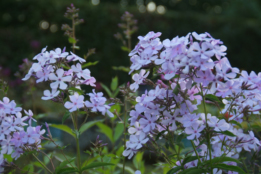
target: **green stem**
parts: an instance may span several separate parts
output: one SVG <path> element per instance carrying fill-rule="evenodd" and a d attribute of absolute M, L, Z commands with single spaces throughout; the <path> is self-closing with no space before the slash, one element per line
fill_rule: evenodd
<path fill-rule="evenodd" d="M 205 95 L 203 93 L 203 89 L 202 85 L 200 85 L 201 89 L 201 93 L 203 100 L 203 104 L 205 115 L 206 126 L 207 132 L 207 137 L 206 137 L 207 139 L 209 152 L 210 162 L 211 174 L 213 174 L 212 165 L 212 156 L 211 152 L 212 152 L 211 148 L 210 139 L 209 127 L 207 123 L 207 112 L 205 99 Z"/>
<path fill-rule="evenodd" d="M 36 159 L 48 172 L 52 174 L 53 172 L 48 169 L 45 164 L 43 164 L 41 160 L 37 158 L 34 154 L 32 154 Z"/>
<path fill-rule="evenodd" d="M 77 155 L 77 164 L 79 172 L 79 174 L 83 173 L 81 171 L 81 160 L 80 151 L 79 140 L 79 136 L 80 135 L 76 134 L 76 139 L 75 137 L 76 141 Z M 77 124 L 77 118 L 76 120 L 77 116 L 75 115 L 74 117 L 71 113 L 72 122 L 73 120 L 74 130 L 77 131 L 78 131 Z"/>
<path fill-rule="evenodd" d="M 198 163 L 201 164 L 201 161 L 195 146 L 194 142 L 191 140 L 191 143 L 195 152 L 198 159 Z"/>
<path fill-rule="evenodd" d="M 124 116 L 123 122 L 124 128 L 124 149 L 126 149 L 126 126 L 127 112 L 127 108 L 126 95 L 124 98 L 124 113 L 125 111 Z M 125 173 L 125 166 L 126 160 L 124 156 L 123 161 L 123 174 Z"/>

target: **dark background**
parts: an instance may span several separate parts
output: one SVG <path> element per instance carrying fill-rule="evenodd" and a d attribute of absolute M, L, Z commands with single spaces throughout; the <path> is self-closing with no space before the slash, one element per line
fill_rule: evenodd
<path fill-rule="evenodd" d="M 32 59 L 34 55 L 40 52 L 43 47 L 48 46 L 48 50 L 66 46 L 68 51 L 71 49 L 67 38 L 61 28 L 62 23 L 70 23 L 70 21 L 63 16 L 67 7 L 73 2 L 76 7 L 80 9 L 79 16 L 86 21 L 76 28 L 76 36 L 79 40 L 78 46 L 82 49 L 75 51 L 79 56 L 83 56 L 91 48 L 96 48 L 96 54 L 90 57 L 88 61 L 93 61 L 100 60 L 96 66 L 90 67 L 92 74 L 98 81 L 109 85 L 112 78 L 117 75 L 122 83 L 130 80 L 130 77 L 124 72 L 112 70 L 112 66 L 129 66 L 129 59 L 126 52 L 120 50 L 121 42 L 113 37 L 115 33 L 121 31 L 117 25 L 120 21 L 121 15 L 126 11 L 131 12 L 138 21 L 138 31 L 133 35 L 132 46 L 133 48 L 137 42 L 137 35 L 145 35 L 148 31 L 162 32 L 161 40 L 175 37 L 176 35 L 183 36 L 190 32 L 195 31 L 199 33 L 207 31 L 215 38 L 222 40 L 228 48 L 227 52 L 227 56 L 230 61 L 232 66 L 250 71 L 253 70 L 259 73 L 261 61 L 259 57 L 261 34 L 261 1 L 257 0 L 246 1 L 242 0 L 153 0 L 157 6 L 162 5 L 165 7 L 166 11 L 163 15 L 156 12 L 140 12 L 141 5 L 145 6 L 151 1 L 147 0 L 100 0 L 99 5 L 93 5 L 91 0 L 39 0 L 35 1 L 23 0 L 2 0 L 0 3 L 0 65 L 3 66 L 1 75 L 11 79 L 10 84 L 14 86 L 20 83 L 13 75 L 18 69 L 18 66 L 24 58 Z M 48 29 L 42 29 L 40 26 L 41 21 L 47 21 L 49 25 Z"/>

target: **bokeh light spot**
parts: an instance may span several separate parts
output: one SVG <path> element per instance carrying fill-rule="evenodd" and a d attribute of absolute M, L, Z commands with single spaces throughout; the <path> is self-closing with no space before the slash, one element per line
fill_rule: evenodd
<path fill-rule="evenodd" d="M 50 24 L 46 21 L 41 21 L 39 24 L 41 28 L 45 30 L 48 29 L 49 25 Z"/>
<path fill-rule="evenodd" d="M 154 12 L 156 9 L 156 4 L 152 1 L 153 2 L 149 2 L 147 5 L 147 10 L 150 12 Z"/>
<path fill-rule="evenodd" d="M 157 12 L 160 14 L 164 14 L 166 11 L 165 7 L 161 5 L 160 4 L 157 8 Z"/>
<path fill-rule="evenodd" d="M 58 31 L 58 26 L 56 24 L 52 24 L 50 27 L 50 31 L 53 33 L 57 31 Z"/>
<path fill-rule="evenodd" d="M 215 6 L 214 9 L 215 13 L 219 14 L 223 11 L 222 10 L 221 6 Z"/>
<path fill-rule="evenodd" d="M 140 5 L 138 9 L 140 10 L 138 11 L 142 13 L 146 12 L 146 7 L 144 5 Z"/>
<path fill-rule="evenodd" d="M 100 0 L 93 0 L 91 1 L 93 5 L 98 5 L 100 2 Z"/>

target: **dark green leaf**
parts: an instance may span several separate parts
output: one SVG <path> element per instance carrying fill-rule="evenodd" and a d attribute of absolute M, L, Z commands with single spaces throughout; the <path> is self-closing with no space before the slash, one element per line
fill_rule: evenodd
<path fill-rule="evenodd" d="M 80 89 L 74 87 L 70 87 L 70 88 L 67 89 L 70 90 L 77 92 L 80 96 L 81 95 L 83 94 L 83 91 Z"/>
<path fill-rule="evenodd" d="M 228 136 L 235 137 L 237 136 L 232 133 L 233 132 L 227 131 L 221 131 L 216 133 L 220 133 Z"/>
<path fill-rule="evenodd" d="M 112 95 L 112 98 L 115 98 L 118 94 L 120 90 L 121 89 L 117 88 Z"/>
<path fill-rule="evenodd" d="M 241 128 L 242 128 L 242 125 L 238 122 L 234 120 L 233 120 L 229 121 L 229 122 L 238 126 Z"/>
<path fill-rule="evenodd" d="M 111 92 L 107 86 L 101 83 L 101 85 L 105 91 L 106 91 L 110 98 L 111 96 L 112 98 L 112 93 Z"/>
<path fill-rule="evenodd" d="M 70 116 L 70 112 L 68 111 L 66 111 L 62 119 L 62 125 L 66 119 L 67 120 Z"/>
<path fill-rule="evenodd" d="M 72 44 L 76 43 L 76 40 L 74 38 L 70 37 L 68 39 L 69 43 L 73 43 Z"/>
<path fill-rule="evenodd" d="M 238 160 L 230 157 L 223 156 L 219 156 L 221 157 L 216 157 L 213 159 L 212 160 L 212 164 L 218 163 L 222 163 L 225 162 L 230 161 L 238 163 L 242 163 Z M 209 159 L 208 161 L 210 162 Z"/>
<path fill-rule="evenodd" d="M 216 95 L 210 94 L 208 94 L 204 97 L 208 100 L 209 100 L 217 102 L 222 102 L 217 98 L 219 97 L 214 96 Z"/>
<path fill-rule="evenodd" d="M 111 142 L 114 142 L 112 129 L 106 125 L 102 123 L 97 123 L 97 127 L 98 126 L 100 130 L 98 131 L 104 134 L 108 137 Z"/>
<path fill-rule="evenodd" d="M 116 128 L 115 126 L 114 137 L 114 141 L 117 141 L 123 133 L 124 129 L 124 127 L 123 123 L 117 123 Z"/>
<path fill-rule="evenodd" d="M 81 169 L 81 171 L 83 171 L 94 168 L 106 166 L 112 165 L 116 165 L 112 163 L 100 162 L 94 162 L 90 164 L 89 164 Z"/>
<path fill-rule="evenodd" d="M 68 160 L 66 160 L 60 163 L 60 164 L 57 168 L 56 166 L 55 172 L 58 173 L 68 164 L 72 163 L 75 159 L 76 158 L 72 158 L 67 161 Z M 68 168 L 67 167 L 67 169 L 68 169 Z"/>
<path fill-rule="evenodd" d="M 75 138 L 76 138 L 76 135 L 71 131 L 73 130 L 66 125 L 62 125 L 52 124 L 50 126 L 61 130 L 65 132 L 66 132 L 71 135 Z"/>
<path fill-rule="evenodd" d="M 117 76 L 113 78 L 110 86 L 112 91 L 115 91 L 117 89 L 118 85 L 118 77 Z"/>
<path fill-rule="evenodd" d="M 174 168 L 173 168 L 166 173 L 168 174 L 172 174 L 178 172 L 181 168 L 182 170 L 182 166 L 178 166 Z"/>
<path fill-rule="evenodd" d="M 81 134 L 85 131 L 92 127 L 93 126 L 98 122 L 102 122 L 105 120 L 96 120 L 94 121 L 90 121 L 86 123 L 82 126 L 80 127 L 79 132 Z"/>
<path fill-rule="evenodd" d="M 63 168 L 56 172 L 56 174 L 70 174 L 74 172 L 78 172 L 78 169 L 76 169 L 72 167 L 67 167 L 69 168 Z"/>
<path fill-rule="evenodd" d="M 128 73 L 130 70 L 130 68 L 129 67 L 119 66 L 115 67 L 117 66 L 113 66 L 112 68 L 113 70 L 117 70 L 121 71 L 126 72 Z"/>
<path fill-rule="evenodd" d="M 94 61 L 96 62 L 88 62 L 82 65 L 82 69 L 83 68 L 96 65 L 96 64 L 100 62 L 98 61 Z"/>
<path fill-rule="evenodd" d="M 123 46 L 121 48 L 123 51 L 130 52 L 130 51 L 127 47 Z"/>
<path fill-rule="evenodd" d="M 183 166 L 187 163 L 198 159 L 198 157 L 196 156 L 188 156 L 183 160 L 182 164 Z"/>
<path fill-rule="evenodd" d="M 244 172 L 245 171 L 240 168 L 241 167 L 235 166 L 224 164 L 217 164 L 211 167 L 221 169 L 232 171 L 235 171 L 243 174 L 247 174 Z"/>
<path fill-rule="evenodd" d="M 207 171 L 203 169 L 199 169 L 198 167 L 194 167 L 186 169 L 179 173 L 180 174 L 199 174 L 207 172 Z"/>

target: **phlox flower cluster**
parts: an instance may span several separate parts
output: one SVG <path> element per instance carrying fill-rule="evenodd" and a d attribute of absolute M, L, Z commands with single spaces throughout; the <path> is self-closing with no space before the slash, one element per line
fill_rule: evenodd
<path fill-rule="evenodd" d="M 26 116 L 22 116 L 22 108 L 16 105 L 15 101 L 10 101 L 8 97 L 4 97 L 2 102 L 0 100 L 0 150 L 1 148 L 0 155 L 0 174 L 4 171 L 3 167 L 6 161 L 4 155 L 11 155 L 12 158 L 16 160 L 18 158 L 26 151 L 37 150 L 41 147 L 41 140 L 45 131 L 43 128 L 41 131 L 41 126 L 35 126 L 37 127 L 32 126 L 32 121 L 37 122 L 33 117 L 32 119 L 33 114 L 31 110 L 28 111 L 24 110 Z M 27 128 L 25 129 L 25 125 Z"/>
<path fill-rule="evenodd" d="M 146 73 L 146 68 L 155 68 L 159 74 L 165 78 L 158 80 L 154 86 L 154 89 L 147 91 L 136 99 L 135 109 L 130 112 L 130 125 L 129 129 L 130 137 L 123 155 L 130 158 L 139 150 L 146 145 L 149 149 L 150 142 L 155 142 L 156 137 L 159 133 L 163 133 L 161 138 L 167 137 L 170 134 L 184 134 L 188 140 L 191 140 L 199 151 L 200 161 L 210 160 L 210 156 L 206 134 L 211 135 L 210 140 L 212 158 L 218 157 L 225 154 L 228 157 L 238 159 L 240 151 L 257 151 L 261 144 L 252 131 L 246 132 L 237 125 L 251 115 L 259 115 L 261 108 L 261 73 L 257 74 L 254 71 L 249 74 L 245 71 L 240 71 L 236 68 L 231 67 L 229 60 L 225 57 L 227 48 L 223 45 L 222 41 L 215 39 L 208 33 L 197 34 L 196 32 L 190 33 L 186 36 L 182 37 L 176 37 L 171 40 L 167 39 L 161 42 L 159 38 L 161 33 L 149 32 L 145 37 L 138 36 L 139 42 L 129 55 L 132 63 L 130 73 L 136 70 L 141 72 L 133 75 L 134 83 L 129 87 L 136 92 L 140 84 L 144 83 L 149 72 Z M 206 110 L 202 114 L 198 109 L 198 105 L 205 105 L 206 102 L 220 109 L 216 117 Z M 185 168 L 189 168 L 197 166 L 198 160 L 186 163 Z M 223 170 L 213 169 L 214 173 L 222 173 Z M 225 163 L 232 166 L 237 164 L 233 162 Z M 177 161 L 178 167 L 182 161 Z M 224 108 L 220 107 L 223 102 Z M 192 155 L 197 156 L 194 152 Z M 215 100 L 211 100 L 214 96 Z"/>
<path fill-rule="evenodd" d="M 36 83 L 47 81 L 50 83 L 51 90 L 45 90 L 42 99 L 45 100 L 51 100 L 61 102 L 63 101 L 64 93 L 69 90 L 69 95 L 70 101 L 65 102 L 64 106 L 71 112 L 75 111 L 78 109 L 86 107 L 90 109 L 95 112 L 100 111 L 104 116 L 106 112 L 110 116 L 114 116 L 109 110 L 111 106 L 105 105 L 106 99 L 100 91 L 97 95 L 93 89 L 93 93 L 88 94 L 91 102 L 87 101 L 84 101 L 84 96 L 79 94 L 72 89 L 71 91 L 70 88 L 76 88 L 81 90 L 81 85 L 89 85 L 95 88 L 96 79 L 90 75 L 90 70 L 86 68 L 84 70 L 82 64 L 87 61 L 71 52 L 70 54 L 63 49 L 57 48 L 48 52 L 44 47 L 41 52 L 32 59 L 39 61 L 33 64 L 28 73 L 22 80 L 28 80 L 33 75 L 36 79 Z M 70 66 L 71 62 L 73 64 Z M 66 67 L 66 70 L 63 68 Z"/>

